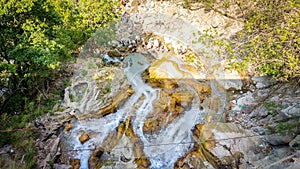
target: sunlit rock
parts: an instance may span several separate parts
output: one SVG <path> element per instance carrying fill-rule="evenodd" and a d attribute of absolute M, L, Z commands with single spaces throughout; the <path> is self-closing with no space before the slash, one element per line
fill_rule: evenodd
<path fill-rule="evenodd" d="M 119 168 L 149 168 L 151 164 L 149 160 L 146 157 L 143 151 L 143 144 L 138 136 L 134 132 L 130 123 L 129 117 L 125 122 L 121 122 L 117 128 L 106 137 L 100 147 L 95 150 L 90 157 L 88 162 L 89 164 L 89 168 L 104 168 L 113 166 Z M 114 160 L 113 157 L 117 157 L 117 160 Z M 112 158 L 109 156 L 112 155 Z"/>
<path fill-rule="evenodd" d="M 72 169 L 80 169 L 80 160 L 78 159 L 72 159 L 70 163 L 71 163 Z"/>
<path fill-rule="evenodd" d="M 65 94 L 64 103 L 65 107 L 69 107 L 73 110 L 69 113 L 79 119 L 92 118 L 101 117 L 114 112 L 119 105 L 123 101 L 129 96 L 135 92 L 130 88 L 130 84 L 127 79 L 124 73 L 120 69 L 111 67 L 107 67 L 101 69 L 91 76 L 86 78 L 88 80 L 82 80 L 74 82 L 71 86 L 65 89 Z"/>
<path fill-rule="evenodd" d="M 126 129 L 125 134 L 130 140 L 133 146 L 132 147 L 133 155 L 135 156 L 131 157 L 135 159 L 134 161 L 137 166 L 137 168 L 149 168 L 151 164 L 151 163 L 147 157 L 146 156 L 144 152 L 144 147 L 142 142 L 138 136 L 138 135 L 135 134 L 133 130 L 133 127 L 130 122 L 130 119 L 126 119 Z"/>
<path fill-rule="evenodd" d="M 203 101 L 207 96 L 211 94 L 211 88 L 207 85 L 203 84 L 195 79 L 200 78 L 198 73 L 194 67 L 187 64 L 178 58 L 170 56 L 166 56 L 153 63 L 143 75 L 143 77 L 151 86 L 160 88 L 162 89 L 157 100 L 153 104 L 153 109 L 149 115 L 148 115 L 143 127 L 143 131 L 147 133 L 151 133 L 167 127 L 171 123 L 179 117 L 185 110 L 189 110 L 194 99 L 198 97 L 197 101 Z"/>
<path fill-rule="evenodd" d="M 205 76 L 203 74 L 199 74 L 196 69 L 192 66 L 188 65 L 178 58 L 173 56 L 167 56 L 153 63 L 149 69 L 149 78 L 152 79 L 173 79 L 177 80 L 184 79 L 204 79 Z"/>
<path fill-rule="evenodd" d="M 182 82 L 190 86 L 195 90 L 196 90 L 197 93 L 201 101 L 205 100 L 207 97 L 211 95 L 212 91 L 211 87 L 205 84 L 204 84 L 192 79 L 185 79 L 187 80 L 183 80 Z"/>
<path fill-rule="evenodd" d="M 215 169 L 215 167 L 207 161 L 207 160 L 203 152 L 201 151 L 200 146 L 201 145 L 195 144 L 194 149 L 196 149 L 186 155 L 185 157 L 179 158 L 175 164 L 174 163 L 174 168 L 177 169 L 185 169 L 196 168 Z"/>
<path fill-rule="evenodd" d="M 224 89 L 229 90 L 227 89 L 237 90 L 241 90 L 243 85 L 242 78 L 236 70 L 232 70 L 224 69 L 223 66 L 219 65 L 221 66 L 216 66 L 216 68 L 213 73 L 214 77 L 217 81 Z"/>
<path fill-rule="evenodd" d="M 79 138 L 79 140 L 81 143 L 82 144 L 83 144 L 90 139 L 89 135 L 87 133 L 83 133 Z"/>
<path fill-rule="evenodd" d="M 74 128 L 74 125 L 71 123 L 67 124 L 66 123 L 65 130 L 65 131 L 69 131 Z"/>
<path fill-rule="evenodd" d="M 251 160 L 255 155 L 253 150 L 260 142 L 259 138 L 253 137 L 248 137 L 254 134 L 247 130 L 240 128 L 240 126 L 232 123 L 217 123 L 213 124 L 200 124 L 196 125 L 194 131 L 193 130 L 194 135 L 193 135 L 195 142 L 194 150 L 189 153 L 184 157 L 178 160 L 176 164 L 177 168 L 183 168 L 186 166 L 192 168 L 221 168 L 244 168 L 247 160 Z"/>
<path fill-rule="evenodd" d="M 188 91 L 184 92 L 180 92 L 172 93 L 171 98 L 172 98 L 171 100 L 170 107 L 172 112 L 172 108 L 174 110 L 177 105 L 182 107 L 185 108 L 189 108 L 191 104 L 192 100 L 194 96 L 194 93 Z"/>
<path fill-rule="evenodd" d="M 151 114 L 149 114 L 144 124 L 143 131 L 147 133 L 151 133 L 159 130 L 166 127 L 179 116 L 186 110 L 190 108 L 193 99 L 194 99 L 195 95 L 193 92 L 189 91 L 186 87 L 182 86 L 177 88 L 176 87 L 176 91 L 171 92 L 168 90 L 162 90 L 159 96 L 160 96 L 153 104 L 153 110 Z"/>

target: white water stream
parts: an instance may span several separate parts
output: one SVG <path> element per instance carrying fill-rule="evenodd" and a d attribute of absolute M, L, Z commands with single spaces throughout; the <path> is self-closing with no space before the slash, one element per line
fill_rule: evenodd
<path fill-rule="evenodd" d="M 181 19 L 166 15 L 157 15 L 157 13 L 152 13 L 145 15 L 141 15 L 143 31 L 151 32 L 173 42 L 178 42 L 191 49 L 201 58 L 202 63 L 206 69 L 202 72 L 189 72 L 189 70 L 181 67 L 181 60 L 177 57 L 170 57 L 163 61 L 160 66 L 155 67 L 155 71 L 159 74 L 167 75 L 168 77 L 182 81 L 186 78 L 191 78 L 200 80 L 204 80 L 208 77 L 211 90 L 211 96 L 205 99 L 204 103 L 201 103 L 200 97 L 194 87 L 185 83 L 186 88 L 195 95 L 192 101 L 190 108 L 186 110 L 164 128 L 152 134 L 147 134 L 143 132 L 144 123 L 147 119 L 147 115 L 153 111 L 153 104 L 159 97 L 163 89 L 157 88 L 153 88 L 144 82 L 141 75 L 151 64 L 142 54 L 131 54 L 122 62 L 127 65 L 123 70 L 127 77 L 135 93 L 128 98 L 123 105 L 119 107 L 116 113 L 113 113 L 101 118 L 95 118 L 82 120 L 75 123 L 75 128 L 71 130 L 67 137 L 70 148 L 81 150 L 73 152 L 73 158 L 81 160 L 81 169 L 87 169 L 89 157 L 91 156 L 93 150 L 103 146 L 103 142 L 110 132 L 114 132 L 121 122 L 130 117 L 133 132 L 138 136 L 143 145 L 143 154 L 150 160 L 151 164 L 150 168 L 157 169 L 166 169 L 173 168 L 176 161 L 190 151 L 193 146 L 192 129 L 196 124 L 209 122 L 208 116 L 213 115 L 213 120 L 220 119 L 215 117 L 222 115 L 227 104 L 228 98 L 225 90 L 221 88 L 213 76 L 213 65 L 219 64 L 220 60 L 213 58 L 217 55 L 210 47 L 197 40 L 200 31 L 195 27 Z M 135 168 L 134 159 L 139 158 L 134 156 L 132 150 L 127 150 L 134 146 L 123 136 L 116 146 L 112 150 L 109 155 L 114 162 L 111 166 L 103 166 L 103 168 Z M 88 141 L 83 144 L 80 143 L 79 138 L 83 131 L 93 133 Z M 124 155 L 131 161 L 125 163 L 119 159 Z M 165 24 L 158 26 L 155 24 L 160 22 Z M 173 66 L 175 63 L 180 70 Z"/>
<path fill-rule="evenodd" d="M 74 126 L 75 126 L 68 135 L 68 144 L 70 145 L 71 149 L 78 150 L 73 152 L 73 157 L 81 160 L 81 169 L 88 169 L 88 160 L 94 148 L 98 148 L 102 146 L 103 141 L 108 134 L 116 129 L 122 120 L 133 116 L 136 118 L 131 118 L 131 122 L 135 134 L 139 137 L 143 144 L 143 151 L 151 163 L 151 168 L 155 169 L 162 168 L 172 168 L 177 159 L 183 156 L 193 147 L 192 130 L 196 123 L 203 123 L 203 116 L 207 110 L 199 110 L 200 101 L 199 97 L 195 97 L 192 102 L 190 109 L 186 111 L 164 129 L 161 130 L 153 135 L 143 133 L 143 126 L 148 114 L 153 110 L 153 103 L 158 97 L 161 89 L 151 87 L 143 81 L 141 76 L 142 72 L 150 66 L 150 62 L 144 56 L 137 54 L 128 56 L 125 61 L 128 66 L 122 70 L 126 73 L 128 79 L 131 83 L 135 93 L 114 113 L 101 118 L 94 118 L 77 121 Z M 83 131 L 94 133 L 87 142 L 81 144 L 78 138 L 79 138 Z M 139 107 L 134 110 L 134 105 L 137 105 L 138 102 L 141 103 Z M 119 154 L 115 154 L 116 158 L 127 152 L 122 152 Z M 197 95 L 197 92 L 191 87 L 188 88 Z M 122 145 L 115 146 L 122 149 Z M 135 159 L 140 157 L 131 157 Z M 119 158 L 114 159 L 119 161 Z"/>

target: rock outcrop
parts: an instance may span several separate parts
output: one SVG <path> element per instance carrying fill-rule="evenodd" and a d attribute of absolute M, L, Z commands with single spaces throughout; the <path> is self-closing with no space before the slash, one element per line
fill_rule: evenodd
<path fill-rule="evenodd" d="M 249 165 L 249 161 L 252 161 L 255 155 L 254 149 L 261 143 L 260 137 L 250 137 L 256 134 L 248 130 L 244 130 L 238 125 L 230 123 L 216 123 L 214 124 L 199 124 L 195 126 L 193 133 L 193 137 L 195 141 L 195 145 L 192 151 L 182 158 L 178 159 L 175 165 L 175 168 L 245 168 Z"/>
<path fill-rule="evenodd" d="M 229 117 L 233 122 L 241 124 L 244 127 L 252 130 L 263 137 L 266 145 L 272 149 L 272 151 L 268 151 L 264 154 L 257 157 L 256 162 L 257 164 L 261 163 L 259 167 L 266 168 L 277 168 L 295 165 L 292 159 L 298 154 L 296 152 L 298 148 L 297 143 L 297 138 L 299 138 L 300 130 L 299 131 L 300 104 L 299 100 L 300 96 L 299 84 L 293 82 L 285 83 L 279 83 L 268 77 L 253 77 L 252 79 L 256 88 L 253 92 L 249 92 L 236 96 L 236 100 L 232 100 L 233 105 L 232 110 L 230 113 Z M 287 161 L 291 159 L 291 163 L 283 163 Z"/>
<path fill-rule="evenodd" d="M 104 140 L 101 147 L 97 148 L 92 154 L 89 159 L 89 168 L 98 168 L 105 167 L 106 164 L 110 163 L 114 163 L 114 165 L 123 168 L 139 168 L 144 169 L 149 168 L 151 164 L 145 155 L 143 151 L 143 145 L 138 136 L 134 133 L 129 117 L 125 122 L 121 122 L 115 131 L 111 132 Z M 123 142 L 127 143 L 131 146 L 125 147 L 131 150 L 125 150 L 129 153 L 125 154 L 124 151 L 125 148 L 117 148 L 120 143 L 121 147 Z M 117 155 L 118 161 L 109 158 L 108 154 L 113 154 Z"/>
<path fill-rule="evenodd" d="M 113 113 L 120 103 L 134 92 L 130 87 L 130 84 L 126 78 L 125 74 L 120 69 L 112 67 L 107 67 L 98 70 L 92 77 L 87 75 L 86 80 L 79 80 L 75 82 L 69 87 L 65 89 L 65 96 L 63 105 L 72 109 L 73 110 L 69 113 L 74 116 L 78 119 L 93 118 L 104 116 L 110 113 Z"/>

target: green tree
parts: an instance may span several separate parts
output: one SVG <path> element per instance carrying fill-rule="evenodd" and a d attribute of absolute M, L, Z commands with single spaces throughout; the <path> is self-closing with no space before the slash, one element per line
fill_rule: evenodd
<path fill-rule="evenodd" d="M 11 112 L 23 110 L 25 98 L 30 98 L 35 97 L 38 91 L 42 91 L 46 84 L 55 74 L 60 65 L 71 57 L 81 45 L 83 45 L 90 36 L 99 28 L 104 26 L 109 22 L 117 19 L 116 7 L 118 3 L 108 0 L 84 0 L 80 1 L 66 0 L 47 0 L 43 1 L 37 0 L 22 0 L 18 1 L 12 0 L 0 0 L 0 27 L 1 31 L 0 38 L 0 90 L 1 88 L 0 112 Z"/>
<path fill-rule="evenodd" d="M 51 37 L 55 25 L 58 25 L 62 22 L 59 16 L 51 5 L 46 1 L 29 1 L 24 0 L 20 1 L 15 1 L 11 0 L 5 1 L 1 0 L 0 16 L 1 20 L 0 27 L 1 31 L 0 40 L 0 61 L 1 59 L 0 68 L 1 75 L 0 76 L 1 83 L 0 84 L 2 90 L 6 92 L 2 92 L 0 112 L 8 112 L 19 111 L 21 107 L 18 106 L 23 106 L 22 101 L 23 94 L 27 94 L 29 97 L 35 93 L 34 87 L 39 87 L 47 77 L 51 77 L 52 70 L 56 68 L 59 64 L 59 60 L 63 57 L 62 52 L 63 46 L 57 43 L 53 37 Z M 17 103 L 12 107 L 10 103 Z"/>
<path fill-rule="evenodd" d="M 56 92 L 53 90 L 49 90 L 49 84 L 59 77 L 59 73 L 63 71 L 61 66 L 73 59 L 82 45 L 100 28 L 105 27 L 107 23 L 118 19 L 118 2 L 111 0 L 7 0 L 0 0 L 0 104 L 0 129 L 24 128 L 35 118 L 51 109 L 51 98 L 44 97 L 51 92 Z M 0 133 L 0 147 L 4 144 L 11 144 L 18 149 L 22 153 L 31 150 L 25 157 L 26 163 L 24 168 L 36 168 L 33 158 L 34 150 L 34 144 L 30 144 L 34 139 L 34 132 L 30 131 L 23 132 L 4 133 Z M 16 159 L 21 159 L 20 155 L 15 155 Z"/>

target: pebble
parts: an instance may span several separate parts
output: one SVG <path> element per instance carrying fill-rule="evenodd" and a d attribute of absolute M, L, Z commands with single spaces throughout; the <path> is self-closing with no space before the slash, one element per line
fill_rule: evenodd
<path fill-rule="evenodd" d="M 135 39 L 136 43 L 140 43 L 142 40 L 140 36 L 138 35 L 134 37 L 136 38 Z"/>
<path fill-rule="evenodd" d="M 80 140 L 81 144 L 83 144 L 90 139 L 89 135 L 86 133 L 82 134 L 79 138 L 79 142 Z"/>
<path fill-rule="evenodd" d="M 152 47 L 152 43 L 149 41 L 146 47 L 147 49 L 151 49 Z"/>
<path fill-rule="evenodd" d="M 69 131 L 74 128 L 74 126 L 71 122 L 69 125 L 68 123 L 65 127 L 65 130 L 68 131 Z"/>
<path fill-rule="evenodd" d="M 114 40 L 109 43 L 112 47 L 114 47 L 115 48 L 119 46 L 120 44 L 120 42 L 116 40 Z"/>
<path fill-rule="evenodd" d="M 153 48 L 158 48 L 160 45 L 160 43 L 158 39 L 155 39 L 153 43 Z"/>
<path fill-rule="evenodd" d="M 244 127 L 245 128 L 249 128 L 257 125 L 257 123 L 255 119 L 250 117 L 246 112 L 240 111 L 242 112 L 238 111 L 233 111 L 228 115 L 227 119 L 228 121 L 237 123 Z"/>

